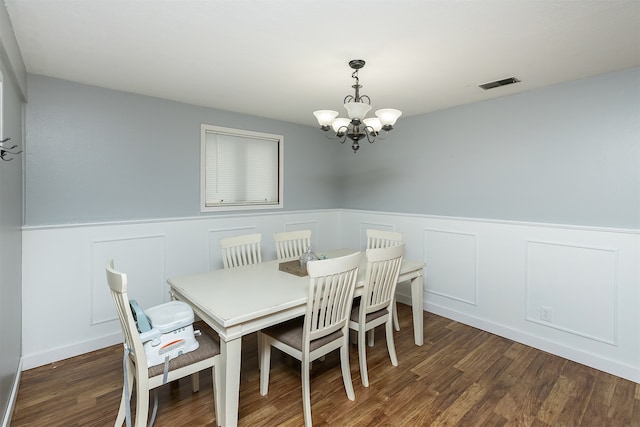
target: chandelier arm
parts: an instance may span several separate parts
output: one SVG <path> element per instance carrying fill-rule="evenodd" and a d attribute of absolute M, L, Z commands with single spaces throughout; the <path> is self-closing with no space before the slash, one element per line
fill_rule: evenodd
<path fill-rule="evenodd" d="M 346 141 L 348 134 L 349 131 L 348 126 L 341 126 L 337 131 L 336 133 L 336 137 L 338 137 L 340 141 L 340 143 L 344 143 Z"/>
<path fill-rule="evenodd" d="M 385 140 L 389 133 L 388 131 L 381 130 L 377 132 L 374 129 L 372 133 L 374 137 L 374 139 Z M 371 142 L 373 141 L 368 141 Z"/>
<path fill-rule="evenodd" d="M 348 95 L 344 98 L 343 103 L 345 104 L 349 102 L 360 102 L 365 103 L 365 99 L 368 105 L 371 105 L 371 101 L 369 96 L 367 95 L 361 95 L 357 98 L 352 95 Z"/>
<path fill-rule="evenodd" d="M 369 143 L 371 143 L 371 144 L 375 142 L 377 135 L 377 134 L 374 129 L 370 126 L 365 126 L 364 129 L 364 133 Z"/>
<path fill-rule="evenodd" d="M 386 138 L 389 134 L 389 131 L 387 131 L 383 129 L 381 129 L 381 131 L 377 133 L 377 137 L 382 140 Z"/>
<path fill-rule="evenodd" d="M 332 140 L 337 138 L 337 134 L 335 132 L 327 130 L 327 131 L 324 132 L 325 137 L 328 139 Z"/>
<path fill-rule="evenodd" d="M 337 139 L 342 143 L 344 143 L 346 139 L 348 131 L 348 127 L 347 126 L 343 126 L 338 129 L 338 133 L 332 129 L 328 130 L 324 132 L 325 137 L 330 140 Z"/>

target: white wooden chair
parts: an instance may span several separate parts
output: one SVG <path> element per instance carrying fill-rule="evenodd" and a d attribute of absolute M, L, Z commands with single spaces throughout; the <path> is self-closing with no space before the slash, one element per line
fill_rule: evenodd
<path fill-rule="evenodd" d="M 386 248 L 370 249 L 366 250 L 367 264 L 363 293 L 361 297 L 357 299 L 352 308 L 349 325 L 350 329 L 357 331 L 358 341 L 359 362 L 362 382 L 365 387 L 369 387 L 366 356 L 366 344 L 365 339 L 367 331 L 371 331 L 370 336 L 376 326 L 385 325 L 386 338 L 389 355 L 393 366 L 398 365 L 393 336 L 392 313 L 395 292 L 404 250 L 404 244 Z"/>
<path fill-rule="evenodd" d="M 252 234 L 224 238 L 220 239 L 220 245 L 224 268 L 231 268 L 246 265 L 260 263 L 262 262 L 261 249 L 261 244 L 262 236 L 260 233 Z"/>
<path fill-rule="evenodd" d="M 113 259 L 106 267 L 107 280 L 116 308 L 124 336 L 126 379 L 123 388 L 119 411 L 114 426 L 123 426 L 133 389 L 133 384 L 135 379 L 136 400 L 135 421 L 133 425 L 139 427 L 147 426 L 149 403 L 149 391 L 167 383 L 190 375 L 192 379 L 192 390 L 196 393 L 199 389 L 199 372 L 210 368 L 213 376 L 213 388 L 216 424 L 220 427 L 221 401 L 219 393 L 221 389 L 221 375 L 219 371 L 220 357 L 220 345 L 214 338 L 215 332 L 208 328 L 203 328 L 202 333 L 197 339 L 199 344 L 198 349 L 176 357 L 169 362 L 167 378 L 164 378 L 164 363 L 147 368 L 147 359 L 141 339 L 129 304 L 127 275 L 114 270 Z"/>
<path fill-rule="evenodd" d="M 372 229 L 366 229 L 367 241 L 367 249 L 386 248 L 386 247 L 398 245 L 403 242 L 403 237 L 402 233 L 392 231 L 388 231 Z"/>
<path fill-rule="evenodd" d="M 309 262 L 307 267 L 310 278 L 309 293 L 305 316 L 294 319 L 262 330 L 259 334 L 261 368 L 260 373 L 260 393 L 265 396 L 268 391 L 271 345 L 301 361 L 302 392 L 305 426 L 312 426 L 310 391 L 310 363 L 332 351 L 340 349 L 342 375 L 345 389 L 349 399 L 354 400 L 355 396 L 352 384 L 349 361 L 348 324 L 361 254 L 359 252 L 343 257 Z"/>
<path fill-rule="evenodd" d="M 311 230 L 296 230 L 298 231 L 280 232 L 274 233 L 274 239 L 276 247 L 277 257 L 278 260 L 291 260 L 298 259 L 302 253 L 304 253 L 311 244 Z"/>
<path fill-rule="evenodd" d="M 384 248 L 397 245 L 403 242 L 403 237 L 402 233 L 390 231 L 371 229 L 366 229 L 367 239 L 367 249 Z M 396 304 L 394 295 L 393 314 L 393 320 L 396 331 L 400 330 Z M 373 345 L 373 341 L 371 339 L 371 345 Z"/>

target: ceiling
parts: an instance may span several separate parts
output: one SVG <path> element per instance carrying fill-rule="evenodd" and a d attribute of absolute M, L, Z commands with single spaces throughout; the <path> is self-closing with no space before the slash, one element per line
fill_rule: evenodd
<path fill-rule="evenodd" d="M 86 84 L 280 120 L 315 126 L 314 109 L 333 109 L 343 112 L 342 99 L 353 92 L 349 59 L 365 59 L 366 65 L 359 73 L 362 94 L 370 96 L 373 108 L 396 108 L 410 116 L 507 95 L 590 76 L 640 66 L 640 1 L 636 0 L 411 0 L 5 0 L 27 71 Z M 486 91 L 477 85 L 513 76 L 522 82 Z"/>

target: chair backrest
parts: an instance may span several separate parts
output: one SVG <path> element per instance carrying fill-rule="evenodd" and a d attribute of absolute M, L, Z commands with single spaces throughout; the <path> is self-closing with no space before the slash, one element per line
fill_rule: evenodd
<path fill-rule="evenodd" d="M 262 263 L 261 250 L 261 242 L 262 236 L 260 233 L 229 237 L 220 239 L 220 245 L 224 268 L 229 268 L 258 263 Z"/>
<path fill-rule="evenodd" d="M 373 229 L 366 229 L 367 239 L 367 249 L 384 248 L 397 245 L 403 242 L 403 238 L 402 233 L 390 231 L 386 231 Z"/>
<path fill-rule="evenodd" d="M 366 250 L 367 264 L 363 294 L 361 298 L 361 309 L 364 313 L 361 312 L 361 316 L 389 307 L 393 301 L 398 280 L 402 259 L 404 252 L 404 242 L 398 245 L 385 248 L 370 249 Z"/>
<path fill-rule="evenodd" d="M 130 349 L 137 369 L 140 373 L 147 372 L 147 364 L 146 355 L 144 349 L 129 302 L 127 290 L 128 285 L 127 280 L 127 275 L 119 272 L 114 269 L 114 263 L 112 259 L 106 266 L 106 272 L 107 280 L 116 309 L 123 333 L 125 346 Z"/>
<path fill-rule="evenodd" d="M 277 254 L 277 260 L 284 260 L 288 259 L 290 260 L 299 258 L 301 254 L 305 252 L 307 248 L 311 245 L 311 230 L 296 230 L 298 231 L 280 232 L 274 233 L 274 238 Z"/>
<path fill-rule="evenodd" d="M 311 261 L 306 265 L 310 279 L 309 293 L 303 331 L 303 347 L 308 346 L 311 341 L 321 338 L 348 326 L 349 319 L 361 255 L 360 251 L 346 256 L 325 260 Z"/>

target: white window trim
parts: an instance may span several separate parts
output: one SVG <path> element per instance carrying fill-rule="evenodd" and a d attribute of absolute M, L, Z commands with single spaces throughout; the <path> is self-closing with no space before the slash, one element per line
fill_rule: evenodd
<path fill-rule="evenodd" d="M 201 199 L 200 208 L 201 212 L 216 212 L 225 211 L 248 210 L 281 209 L 284 206 L 283 197 L 283 181 L 284 175 L 283 171 L 284 159 L 284 139 L 282 135 L 271 134 L 259 132 L 201 124 L 201 151 L 200 155 L 201 171 L 200 183 L 201 195 Z M 243 137 L 247 137 L 259 139 L 264 139 L 277 140 L 279 145 L 278 156 L 278 203 L 266 204 L 243 204 L 231 205 L 207 206 L 206 201 L 206 133 L 218 133 Z"/>

